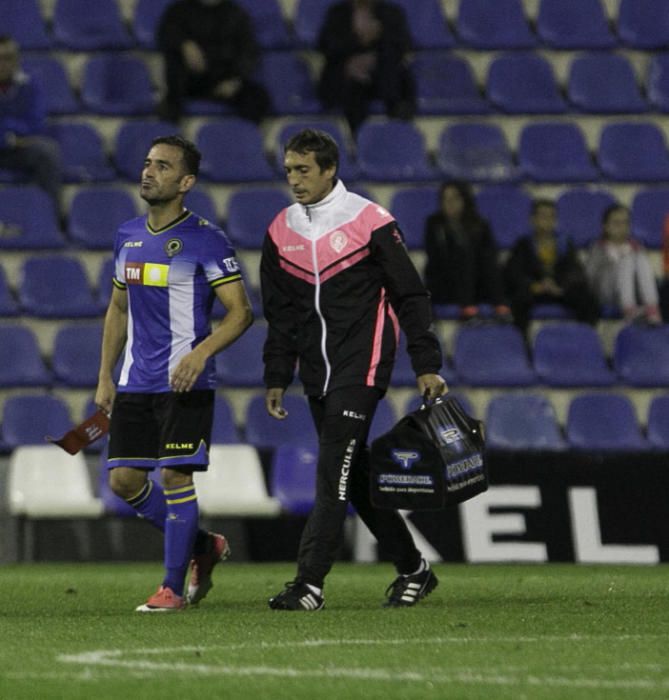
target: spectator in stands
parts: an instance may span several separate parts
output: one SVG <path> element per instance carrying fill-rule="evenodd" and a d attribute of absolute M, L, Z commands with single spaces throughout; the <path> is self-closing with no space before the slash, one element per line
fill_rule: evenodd
<path fill-rule="evenodd" d="M 411 47 L 410 35 L 403 8 L 385 0 L 343 0 L 330 7 L 320 32 L 318 47 L 325 57 L 325 64 L 319 84 L 319 97 L 326 108 L 341 107 L 354 133 L 368 114 L 369 102 L 374 99 L 383 100 L 388 116 L 405 119 L 412 118 L 415 106 L 414 86 L 405 59 Z"/>
<path fill-rule="evenodd" d="M 257 122 L 261 121 L 269 111 L 270 101 L 266 89 L 251 77 L 260 55 L 248 14 L 232 0 L 179 0 L 167 8 L 160 21 L 157 33 L 157 44 L 163 53 L 167 94 L 160 108 L 160 116 L 176 123 L 182 116 L 185 99 L 189 97 L 217 100 L 232 107 L 239 116 Z"/>
<path fill-rule="evenodd" d="M 661 314 L 664 319 L 669 319 L 669 214 L 667 214 L 664 221 L 663 232 L 663 278 L 660 284 L 659 294 Z"/>
<path fill-rule="evenodd" d="M 0 36 L 0 168 L 26 174 L 50 195 L 60 216 L 61 210 L 60 204 L 61 178 L 60 155 L 56 142 L 45 136 L 46 104 L 39 86 L 25 73 L 19 67 L 20 55 L 19 46 L 10 36 Z"/>
<path fill-rule="evenodd" d="M 488 223 L 479 213 L 470 187 L 466 182 L 450 181 L 441 185 L 439 196 L 439 209 L 427 218 L 425 230 L 425 249 L 427 256 L 425 271 L 426 285 L 431 294 L 433 303 L 442 304 L 456 304 L 460 306 L 462 320 L 469 320 L 478 316 L 480 303 L 489 303 L 494 306 L 495 316 L 501 320 L 511 320 L 511 311 L 505 300 L 501 270 L 498 264 L 498 251 Z"/>
<path fill-rule="evenodd" d="M 535 199 L 531 208 L 531 233 L 520 238 L 512 248 L 504 270 L 506 284 L 513 316 L 517 325 L 526 333 L 532 308 L 535 304 L 560 303 L 569 309 L 579 321 L 594 324 L 598 318 L 598 302 L 590 288 L 585 270 L 578 257 L 572 238 L 556 232 L 557 214 L 555 203 L 548 199 Z"/>
<path fill-rule="evenodd" d="M 646 251 L 642 244 L 631 236 L 629 208 L 619 204 L 613 204 L 604 211 L 602 218 L 602 230 L 600 238 L 593 243 L 589 252 L 586 267 L 590 283 L 600 304 L 621 309 L 625 320 L 629 322 L 642 320 L 654 325 L 661 323 L 657 282 Z"/>

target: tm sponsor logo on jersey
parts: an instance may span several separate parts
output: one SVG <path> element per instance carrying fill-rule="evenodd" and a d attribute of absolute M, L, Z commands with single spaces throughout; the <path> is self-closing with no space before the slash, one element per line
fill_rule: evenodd
<path fill-rule="evenodd" d="M 167 287 L 168 283 L 168 278 L 169 266 L 164 264 L 150 263 L 141 263 L 127 262 L 125 266 L 125 280 L 128 285 L 143 285 L 150 286 Z"/>

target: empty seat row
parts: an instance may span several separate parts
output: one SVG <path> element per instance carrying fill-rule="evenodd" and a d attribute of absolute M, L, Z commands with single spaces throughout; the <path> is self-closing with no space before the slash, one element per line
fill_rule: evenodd
<path fill-rule="evenodd" d="M 599 337 L 593 328 L 577 322 L 561 321 L 542 326 L 536 335 L 529 354 L 517 327 L 492 325 L 459 327 L 455 335 L 452 356 L 446 359 L 443 374 L 449 385 L 477 387 L 525 387 L 539 385 L 558 388 L 630 386 L 639 387 L 669 387 L 669 326 L 651 327 L 632 325 L 622 328 L 616 336 L 611 363 L 606 357 Z M 0 388 L 40 386 L 58 386 L 76 388 L 94 388 L 97 384 L 102 328 L 101 323 L 91 324 L 64 324 L 57 331 L 46 364 L 32 330 L 19 324 L 0 325 Z M 261 387 L 263 373 L 262 351 L 266 330 L 262 323 L 257 323 L 235 343 L 216 357 L 216 374 L 222 387 Z M 413 387 L 416 379 L 402 343 L 391 383 L 392 387 Z"/>
<path fill-rule="evenodd" d="M 428 52 L 414 56 L 410 66 L 415 81 L 418 114 L 485 114 L 497 111 L 512 114 L 594 113 L 600 114 L 642 113 L 651 110 L 669 112 L 669 53 L 657 54 L 651 59 L 641 87 L 626 56 L 608 52 L 587 53 L 575 56 L 571 61 L 563 95 L 549 60 L 535 53 L 511 53 L 494 57 L 490 63 L 484 90 L 478 85 L 469 62 L 464 57 L 442 52 Z M 155 111 L 157 97 L 146 62 L 138 56 L 112 53 L 90 56 L 85 63 L 78 96 L 69 83 L 64 66 L 56 57 L 35 56 L 24 58 L 23 67 L 42 87 L 50 114 L 59 115 L 86 112 L 104 115 L 129 116 L 146 115 Z M 299 54 L 288 52 L 268 52 L 261 60 L 256 77 L 269 91 L 274 115 L 316 114 L 322 111 L 314 81 L 307 64 Z M 204 100 L 191 100 L 185 108 L 188 114 L 222 115 L 232 113 L 225 106 Z"/>
<path fill-rule="evenodd" d="M 140 214 L 134 199 L 126 190 L 116 187 L 81 187 L 72 199 L 65 234 L 61 232 L 49 199 L 41 190 L 29 186 L 0 188 L 0 221 L 5 224 L 4 235 L 0 236 L 0 249 L 26 250 L 78 248 L 111 252 L 116 228 L 123 222 Z M 218 213 L 214 198 L 203 188 L 194 190 L 186 198 L 186 205 L 203 218 L 221 224 L 235 246 L 241 250 L 260 250 L 267 227 L 276 214 L 292 202 L 283 187 L 267 185 L 240 189 L 231 194 L 222 217 Z M 488 221 L 499 249 L 508 249 L 529 230 L 531 196 L 524 189 L 511 185 L 482 186 L 475 195 L 479 211 Z M 587 247 L 600 235 L 602 214 L 607 207 L 616 202 L 614 195 L 605 188 L 571 187 L 557 197 L 558 229 L 572 237 L 577 248 Z M 397 187 L 389 200 L 389 208 L 401 227 L 408 247 L 413 251 L 424 248 L 425 219 L 438 208 L 438 187 L 421 185 Z M 660 185 L 638 189 L 631 202 L 631 221 L 634 237 L 651 249 L 661 249 L 664 220 L 668 213 L 669 189 Z M 0 315 L 8 315 L 17 310 L 0 270 Z M 351 190 L 370 198 L 365 189 L 352 185 Z M 100 211 L 105 211 L 105 217 L 98 216 Z"/>
<path fill-rule="evenodd" d="M 663 0 L 644 0 L 643 11 L 639 11 L 638 0 L 621 0 L 614 25 L 609 24 L 601 0 L 540 0 L 536 20 L 536 33 L 525 14 L 522 0 L 498 0 L 492 5 L 486 0 L 460 0 L 452 29 L 438 0 L 420 0 L 420 6 L 413 0 L 394 0 L 404 8 L 415 48 L 451 48 L 454 44 L 474 49 L 513 49 L 534 47 L 541 44 L 556 49 L 591 48 L 610 48 L 620 44 L 642 50 L 666 48 L 669 44 L 669 12 Z M 53 32 L 49 31 L 37 0 L 0 0 L 0 12 L 10 20 L 8 29 L 27 47 L 38 49 L 62 47 L 72 50 L 93 50 L 139 46 L 153 49 L 155 32 L 160 17 L 171 0 L 137 0 L 129 29 L 123 21 L 118 0 L 98 0 L 93 4 L 85 0 L 56 0 L 53 13 Z M 236 0 L 251 16 L 259 43 L 263 48 L 314 47 L 326 13 L 333 0 L 297 0 L 290 27 L 282 15 L 279 0 Z"/>

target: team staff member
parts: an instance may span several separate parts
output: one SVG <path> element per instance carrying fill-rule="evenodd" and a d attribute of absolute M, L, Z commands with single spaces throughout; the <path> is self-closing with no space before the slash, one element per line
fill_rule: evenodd
<path fill-rule="evenodd" d="M 148 204 L 148 214 L 122 224 L 117 233 L 112 297 L 105 319 L 99 380 L 94 402 L 111 413 L 108 462 L 111 489 L 136 509 L 137 514 L 165 533 L 165 577 L 156 594 L 136 610 L 144 612 L 180 610 L 184 605 L 184 579 L 192 556 L 188 601 L 198 603 L 211 587 L 211 573 L 216 563 L 230 553 L 226 538 L 198 529 L 199 514 L 192 472 L 207 469 L 213 413 L 215 381 L 214 355 L 235 341 L 252 322 L 252 312 L 235 256 L 226 236 L 219 228 L 184 208 L 183 198 L 195 183 L 201 156 L 194 145 L 177 135 L 155 139 L 142 169 L 140 195 Z M 215 296 L 228 310 L 221 324 L 212 333 L 210 319 Z M 124 345 L 126 349 L 117 390 L 111 376 Z M 164 491 L 147 476 L 153 468 L 161 468 Z"/>
<path fill-rule="evenodd" d="M 282 211 L 272 222 L 265 238 L 261 262 L 261 278 L 264 309 L 269 326 L 264 352 L 267 411 L 279 421 L 287 416 L 281 402 L 299 359 L 299 372 L 319 437 L 319 450 L 315 503 L 300 540 L 296 579 L 269 601 L 270 608 L 284 610 L 318 610 L 324 606 L 323 585 L 340 546 L 349 498 L 369 529 L 392 558 L 399 575 L 389 588 L 388 606 L 413 605 L 435 588 L 438 580 L 417 549 L 401 516 L 397 512 L 376 510 L 370 505 L 367 436 L 377 404 L 387 388 L 397 347 L 398 321 L 406 336 L 419 391 L 435 398 L 447 389 L 439 373 L 442 360 L 438 340 L 430 329 L 430 299 L 409 257 L 394 217 L 378 205 L 348 191 L 337 177 L 338 146 L 326 132 L 304 129 L 285 145 L 284 166 L 296 203 Z"/>

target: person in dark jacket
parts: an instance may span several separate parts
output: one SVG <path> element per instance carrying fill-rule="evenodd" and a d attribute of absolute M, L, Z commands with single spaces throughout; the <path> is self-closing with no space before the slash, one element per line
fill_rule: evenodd
<path fill-rule="evenodd" d="M 427 218 L 425 228 L 425 246 L 426 258 L 425 275 L 426 285 L 435 304 L 455 304 L 460 306 L 462 320 L 478 317 L 480 303 L 488 303 L 494 306 L 495 316 L 501 320 L 511 320 L 510 310 L 505 300 L 501 270 L 498 264 L 498 250 L 488 223 L 478 212 L 470 186 L 466 182 L 450 181 L 442 184 L 439 195 L 439 209 Z"/>
<path fill-rule="evenodd" d="M 598 302 L 589 286 L 585 270 L 578 257 L 576 249 L 570 237 L 557 233 L 557 210 L 553 201 L 546 199 L 537 199 L 532 202 L 531 215 L 532 232 L 518 240 L 513 247 L 505 267 L 505 278 L 514 320 L 523 332 L 527 331 L 533 306 L 542 303 L 561 303 L 574 315 L 577 320 L 593 324 L 598 320 L 599 310 Z"/>
<path fill-rule="evenodd" d="M 406 62 L 406 55 L 411 47 L 411 38 L 403 9 L 394 3 L 383 0 L 345 0 L 331 5 L 319 34 L 318 47 L 326 59 L 319 85 L 319 97 L 325 108 L 342 108 L 353 133 L 367 117 L 370 101 L 376 99 L 383 100 L 388 116 L 407 119 L 413 115 L 415 108 L 415 90 Z"/>
<path fill-rule="evenodd" d="M 39 85 L 19 68 L 20 54 L 18 44 L 10 36 L 0 36 L 0 168 L 26 174 L 48 193 L 53 200 L 56 211 L 60 214 L 61 175 L 60 156 L 57 144 L 45 135 L 45 124 L 47 113 L 45 100 Z"/>
<path fill-rule="evenodd" d="M 259 53 L 250 19 L 246 12 L 231 0 L 179 0 L 167 8 L 160 21 L 157 32 L 157 43 L 163 54 L 167 93 L 159 111 L 163 118 L 176 122 L 181 118 L 185 99 L 189 97 L 218 100 L 232 107 L 239 116 L 259 123 L 269 110 L 270 102 L 265 88 L 251 78 L 259 57 Z"/>
<path fill-rule="evenodd" d="M 299 545 L 297 578 L 268 602 L 272 609 L 316 611 L 324 606 L 323 584 L 340 547 L 349 499 L 368 528 L 392 558 L 398 573 L 385 604 L 391 607 L 414 605 L 437 586 L 437 578 L 417 549 L 402 517 L 395 511 L 374 509 L 370 502 L 368 432 L 379 400 L 387 389 L 397 347 L 398 324 L 405 333 L 419 392 L 435 399 L 447 389 L 439 373 L 443 361 L 438 340 L 432 331 L 429 297 L 409 256 L 393 215 L 375 203 L 348 191 L 337 177 L 338 147 L 328 133 L 303 129 L 285 145 L 284 166 L 296 203 L 280 212 L 270 226 L 264 240 L 261 262 L 262 299 L 269 330 L 264 348 L 266 403 L 269 414 L 280 421 L 287 416 L 281 400 L 293 377 L 297 364 L 319 438 L 319 451 L 315 500 Z"/>

